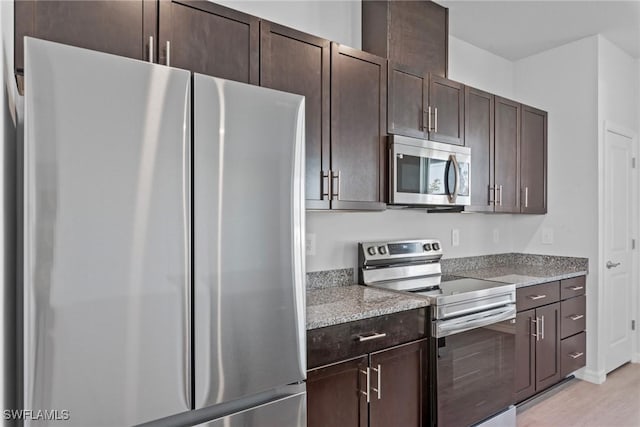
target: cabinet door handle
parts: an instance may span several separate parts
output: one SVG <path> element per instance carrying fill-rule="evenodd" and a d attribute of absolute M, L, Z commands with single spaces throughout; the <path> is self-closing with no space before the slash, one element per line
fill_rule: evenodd
<path fill-rule="evenodd" d="M 525 187 L 524 192 L 524 203 L 526 209 L 528 206 L 528 187 Z"/>
<path fill-rule="evenodd" d="M 166 45 L 166 65 L 169 66 L 170 66 L 170 41 L 167 40 Z"/>
<path fill-rule="evenodd" d="M 536 300 L 542 299 L 546 298 L 546 295 L 542 294 L 540 295 L 529 295 L 528 298 L 535 301 Z"/>
<path fill-rule="evenodd" d="M 569 356 L 573 359 L 577 359 L 583 356 L 585 354 L 582 352 L 573 352 L 575 353 L 570 353 Z"/>
<path fill-rule="evenodd" d="M 368 341 L 382 338 L 386 337 L 386 333 L 372 333 L 374 334 L 366 335 L 359 335 L 358 337 L 358 341 L 360 342 L 364 342 Z"/>
<path fill-rule="evenodd" d="M 502 206 L 503 187 L 502 185 L 499 185 L 499 206 Z"/>
<path fill-rule="evenodd" d="M 431 106 L 428 106 L 427 113 L 428 121 L 428 126 L 427 131 L 430 132 L 432 131 L 431 120 Z"/>
<path fill-rule="evenodd" d="M 535 323 L 535 333 L 530 335 L 535 337 L 537 342 L 538 341 L 540 340 L 539 327 L 538 328 L 539 319 L 537 316 L 534 321 L 534 319 L 531 320 L 531 321 L 534 325 Z"/>
<path fill-rule="evenodd" d="M 321 170 L 321 200 L 330 200 L 331 194 L 331 184 L 332 180 L 330 178 L 330 171 L 326 171 L 325 173 L 324 169 L 322 172 Z"/>
<path fill-rule="evenodd" d="M 574 287 L 569 287 L 570 290 L 574 291 L 578 291 L 584 289 L 584 286 L 572 286 Z"/>
<path fill-rule="evenodd" d="M 335 175 L 332 170 L 331 173 L 331 181 L 336 180 L 338 184 L 334 185 L 333 183 L 331 183 L 331 200 L 335 200 L 333 199 L 340 201 L 340 171 L 339 169 Z M 336 193 L 333 189 L 337 189 Z"/>
<path fill-rule="evenodd" d="M 378 363 L 377 368 L 371 368 L 371 370 L 377 373 L 377 388 L 371 388 L 371 390 L 375 391 L 377 394 L 377 399 L 380 400 L 381 398 L 381 365 L 379 364 Z"/>
<path fill-rule="evenodd" d="M 360 370 L 360 374 L 361 373 L 366 375 L 366 391 L 359 390 L 361 391 L 359 392 L 363 394 L 366 396 L 367 402 L 368 403 L 370 403 L 370 368 L 368 367 L 367 366 L 366 370 Z"/>
<path fill-rule="evenodd" d="M 583 318 L 585 316 L 581 314 L 576 314 L 569 316 L 569 318 L 574 321 L 576 321 Z"/>
<path fill-rule="evenodd" d="M 422 111 L 422 130 L 428 132 L 430 131 L 427 124 L 429 122 L 428 115 L 430 114 L 429 111 L 430 110 L 424 109 Z"/>
<path fill-rule="evenodd" d="M 489 186 L 488 187 L 489 192 L 488 199 L 488 205 L 490 206 L 493 204 L 495 204 L 495 187 Z M 493 195 L 493 199 L 492 201 L 492 197 Z"/>
<path fill-rule="evenodd" d="M 434 109 L 434 120 L 435 124 L 434 131 L 436 134 L 438 131 L 438 110 L 436 106 Z"/>
<path fill-rule="evenodd" d="M 541 320 L 540 333 L 541 337 L 540 340 L 544 340 L 544 316 L 545 315 L 541 316 Z"/>
<path fill-rule="evenodd" d="M 149 36 L 148 55 L 148 60 L 150 63 L 154 63 L 153 54 L 154 49 L 153 48 L 154 40 L 153 36 Z"/>

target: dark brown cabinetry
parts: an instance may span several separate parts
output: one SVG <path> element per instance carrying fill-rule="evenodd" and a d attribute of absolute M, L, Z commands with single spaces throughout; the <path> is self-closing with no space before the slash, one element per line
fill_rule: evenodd
<path fill-rule="evenodd" d="M 405 65 L 417 71 L 420 76 L 429 73 L 443 77 L 447 77 L 448 49 L 448 9 L 430 1 L 400 1 L 396 0 L 378 1 L 364 0 L 362 4 L 362 40 L 363 50 L 388 59 L 393 62 Z"/>
<path fill-rule="evenodd" d="M 106 0 L 90 1 L 42 1 L 23 0 L 14 2 L 15 10 L 15 72 L 22 73 L 24 66 L 24 35 L 142 60 L 149 60 L 149 40 L 156 34 L 157 2 L 144 0 L 134 1 L 110 1 Z"/>
<path fill-rule="evenodd" d="M 494 211 L 494 95 L 468 86 L 465 89 L 465 145 L 471 149 L 472 166 L 471 171 L 471 204 L 464 210 L 483 212 L 489 212 Z"/>
<path fill-rule="evenodd" d="M 199 73 L 246 83 L 259 84 L 259 18 L 202 0 L 159 0 L 158 63 L 186 69 Z"/>
<path fill-rule="evenodd" d="M 520 156 L 521 104 L 495 96 L 495 120 L 494 159 L 495 163 L 494 212 L 520 213 L 520 183 L 519 168 Z"/>
<path fill-rule="evenodd" d="M 522 124 L 520 158 L 521 213 L 543 214 L 547 212 L 546 178 L 547 174 L 546 168 L 547 160 L 547 113 L 529 106 L 522 105 Z"/>
<path fill-rule="evenodd" d="M 375 55 L 332 43 L 331 52 L 331 171 L 324 171 L 328 185 L 323 187 L 323 196 L 331 201 L 331 209 L 366 209 L 385 210 L 386 190 L 386 91 L 387 73 L 386 60 Z"/>
<path fill-rule="evenodd" d="M 308 363 L 307 390 L 308 422 L 309 427 L 342 426 L 374 427 L 409 426 L 424 426 L 429 422 L 428 375 L 428 365 L 426 331 L 426 309 L 417 309 L 308 331 L 307 338 Z"/>
<path fill-rule="evenodd" d="M 520 402 L 557 383 L 567 375 L 584 365 L 585 347 L 584 343 L 585 307 L 585 296 L 572 296 L 568 299 L 564 299 L 564 289 L 575 289 L 581 287 L 575 281 L 584 281 L 585 276 L 576 278 L 517 289 L 516 352 L 515 401 Z"/>
<path fill-rule="evenodd" d="M 460 83 L 441 77 L 431 74 L 429 81 L 429 105 L 427 108 L 427 115 L 432 114 L 431 122 L 433 124 L 429 130 L 429 139 L 435 141 L 452 144 L 460 145 L 464 145 L 464 85 Z"/>
<path fill-rule="evenodd" d="M 307 208 L 318 209 L 328 209 L 330 205 L 329 197 L 322 197 L 322 181 L 323 171 L 330 170 L 330 41 L 265 21 L 261 21 L 260 74 L 260 82 L 261 86 L 293 93 L 305 96 L 306 166 L 306 188 Z"/>

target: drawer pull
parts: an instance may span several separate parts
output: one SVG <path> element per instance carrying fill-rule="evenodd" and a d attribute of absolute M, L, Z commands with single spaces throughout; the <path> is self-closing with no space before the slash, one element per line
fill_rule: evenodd
<path fill-rule="evenodd" d="M 584 286 L 573 286 L 568 288 L 573 291 L 578 291 L 584 289 Z"/>
<path fill-rule="evenodd" d="M 529 295 L 528 298 L 535 301 L 541 299 L 546 298 L 546 295 L 542 294 L 543 295 Z"/>
<path fill-rule="evenodd" d="M 581 314 L 570 315 L 569 317 L 571 320 L 576 321 L 583 318 L 585 316 Z"/>
<path fill-rule="evenodd" d="M 577 359 L 583 356 L 585 354 L 582 352 L 573 352 L 575 353 L 570 353 L 569 356 L 573 359 Z"/>
<path fill-rule="evenodd" d="M 372 333 L 374 334 L 366 335 L 359 335 L 358 337 L 358 341 L 360 342 L 364 342 L 368 341 L 382 338 L 386 337 L 386 333 Z"/>

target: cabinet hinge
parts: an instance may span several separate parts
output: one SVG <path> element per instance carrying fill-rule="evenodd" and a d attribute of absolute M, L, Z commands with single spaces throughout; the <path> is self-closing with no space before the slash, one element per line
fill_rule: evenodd
<path fill-rule="evenodd" d="M 632 320 L 631 323 L 631 330 L 634 331 L 635 331 L 635 320 Z"/>

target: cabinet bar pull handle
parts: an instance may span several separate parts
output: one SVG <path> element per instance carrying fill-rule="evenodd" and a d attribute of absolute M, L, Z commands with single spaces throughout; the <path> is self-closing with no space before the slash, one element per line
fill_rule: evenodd
<path fill-rule="evenodd" d="M 541 299 L 546 298 L 546 295 L 542 294 L 543 295 L 529 295 L 528 298 L 532 300 L 537 300 Z"/>
<path fill-rule="evenodd" d="M 148 53 L 149 62 L 152 63 L 154 62 L 153 53 L 154 49 L 153 48 L 154 40 L 153 36 L 149 36 L 149 40 Z"/>
<path fill-rule="evenodd" d="M 529 207 L 528 206 L 528 187 L 525 187 L 524 194 L 525 201 L 524 205 L 525 203 L 525 208 Z"/>
<path fill-rule="evenodd" d="M 578 291 L 584 289 L 584 286 L 573 286 L 568 288 L 573 291 Z"/>
<path fill-rule="evenodd" d="M 438 110 L 436 106 L 434 109 L 434 117 L 435 125 L 434 132 L 437 133 L 438 131 Z"/>
<path fill-rule="evenodd" d="M 585 316 L 581 314 L 576 314 L 569 316 L 569 318 L 574 321 L 576 321 L 583 318 Z"/>
<path fill-rule="evenodd" d="M 170 41 L 167 41 L 166 44 L 166 65 L 169 66 L 170 66 Z"/>
<path fill-rule="evenodd" d="M 489 191 L 488 200 L 488 205 L 490 206 L 493 204 L 495 204 L 495 188 L 496 187 L 488 186 Z M 492 201 L 492 197 L 493 195 L 493 199 Z"/>
<path fill-rule="evenodd" d="M 325 173 L 324 169 L 322 172 L 321 170 L 321 200 L 329 200 L 331 196 L 331 186 L 330 171 L 326 171 Z"/>
<path fill-rule="evenodd" d="M 364 342 L 368 341 L 382 338 L 386 337 L 386 333 L 372 333 L 374 334 L 366 335 L 359 335 L 358 337 L 358 341 L 360 342 Z"/>
<path fill-rule="evenodd" d="M 544 316 L 545 315 L 541 316 L 541 325 L 540 330 L 541 338 L 539 339 L 544 340 Z"/>
<path fill-rule="evenodd" d="M 372 388 L 374 387 L 370 388 L 377 393 L 377 399 L 380 400 L 381 398 L 381 365 L 379 364 L 378 363 L 377 368 L 371 368 L 371 370 L 377 373 L 377 388 Z"/>
<path fill-rule="evenodd" d="M 428 118 L 427 119 L 428 111 L 427 109 L 423 109 L 422 114 L 422 130 L 425 131 L 425 129 L 428 133 L 430 130 L 427 126 Z"/>
<path fill-rule="evenodd" d="M 536 338 L 536 341 L 539 341 L 539 334 L 538 323 L 539 319 L 537 316 L 534 321 L 534 319 L 531 320 L 531 321 L 534 325 L 535 323 L 535 334 L 530 334 Z"/>
<path fill-rule="evenodd" d="M 501 185 L 499 185 L 499 205 L 502 206 L 502 200 L 503 190 L 503 186 Z"/>
<path fill-rule="evenodd" d="M 573 359 L 577 359 L 583 356 L 585 354 L 582 352 L 573 352 L 575 353 L 570 353 L 569 356 Z"/>
<path fill-rule="evenodd" d="M 431 120 L 431 108 L 429 105 L 427 111 L 428 123 L 428 127 L 427 131 L 430 132 L 432 131 Z"/>
<path fill-rule="evenodd" d="M 331 180 L 337 180 L 337 185 L 331 184 L 331 200 L 335 200 L 333 199 L 340 201 L 340 171 L 339 169 L 335 175 L 332 170 L 331 173 Z M 333 189 L 337 189 L 336 193 Z"/>
<path fill-rule="evenodd" d="M 366 375 L 366 391 L 359 390 L 361 391 L 359 392 L 363 394 L 366 396 L 367 402 L 368 403 L 370 403 L 370 368 L 368 367 L 367 366 L 366 371 L 360 369 L 360 373 L 362 373 Z"/>

